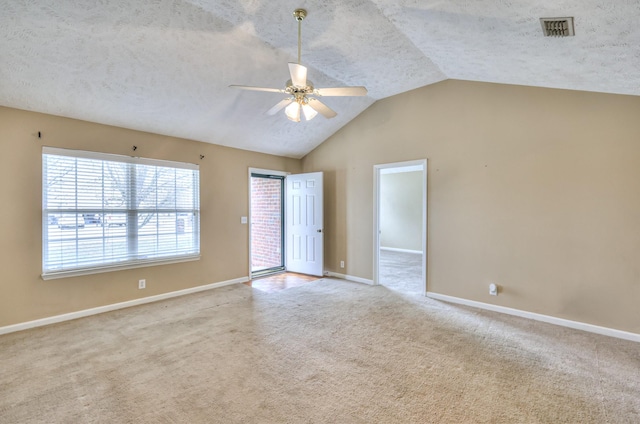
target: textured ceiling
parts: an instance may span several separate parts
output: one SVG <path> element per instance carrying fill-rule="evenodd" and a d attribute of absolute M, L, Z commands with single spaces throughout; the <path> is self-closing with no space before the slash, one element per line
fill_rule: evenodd
<path fill-rule="evenodd" d="M 18 0 L 3 2 L 0 18 L 0 105 L 291 157 L 302 157 L 379 99 L 447 79 L 457 79 L 640 95 L 640 2 L 636 0 L 597 1 L 593 0 L 453 0 L 316 0 L 102 0 Z M 297 24 L 291 13 L 299 6 L 310 12 L 303 24 L 302 61 L 316 87 L 363 85 L 370 91 L 367 97 L 330 97 L 322 100 L 339 114 L 329 121 L 320 116 L 309 122 L 292 123 L 281 113 L 270 117 L 264 112 L 284 97 L 280 94 L 228 89 L 230 83 L 282 88 L 289 77 L 287 63 L 297 61 Z M 543 38 L 539 17 L 575 16 L 575 38 Z"/>

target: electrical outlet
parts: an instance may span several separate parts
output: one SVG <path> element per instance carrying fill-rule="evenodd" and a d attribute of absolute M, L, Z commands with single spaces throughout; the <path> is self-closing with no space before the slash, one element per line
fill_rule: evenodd
<path fill-rule="evenodd" d="M 141 289 L 145 289 L 146 287 L 146 280 L 144 279 L 140 279 L 138 283 L 138 288 Z"/>
<path fill-rule="evenodd" d="M 340 261 L 340 268 L 344 268 L 345 267 L 345 263 L 344 261 Z"/>
<path fill-rule="evenodd" d="M 499 295 L 498 294 L 498 287 L 496 284 L 492 283 L 489 286 L 489 294 L 495 296 Z"/>

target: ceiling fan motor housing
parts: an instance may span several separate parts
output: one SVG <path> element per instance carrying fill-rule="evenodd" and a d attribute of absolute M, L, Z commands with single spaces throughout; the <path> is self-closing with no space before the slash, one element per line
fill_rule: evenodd
<path fill-rule="evenodd" d="M 292 80 L 287 80 L 285 91 L 291 94 L 301 93 L 304 94 L 313 94 L 314 90 L 313 82 L 307 79 L 305 86 L 298 86 L 293 84 Z"/>

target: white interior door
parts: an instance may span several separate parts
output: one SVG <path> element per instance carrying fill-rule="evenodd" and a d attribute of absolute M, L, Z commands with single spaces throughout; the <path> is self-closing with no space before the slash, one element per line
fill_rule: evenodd
<path fill-rule="evenodd" d="M 285 237 L 286 267 L 287 271 L 319 276 L 323 276 L 323 172 L 318 172 L 302 174 L 290 175 L 286 176 L 285 203 Z"/>

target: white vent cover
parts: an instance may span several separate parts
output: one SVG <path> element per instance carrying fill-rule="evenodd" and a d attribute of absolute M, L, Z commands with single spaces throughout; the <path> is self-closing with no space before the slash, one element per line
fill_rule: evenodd
<path fill-rule="evenodd" d="M 544 36 L 564 37 L 569 36 L 574 36 L 574 28 L 573 17 L 566 17 L 562 18 L 540 18 Z"/>

